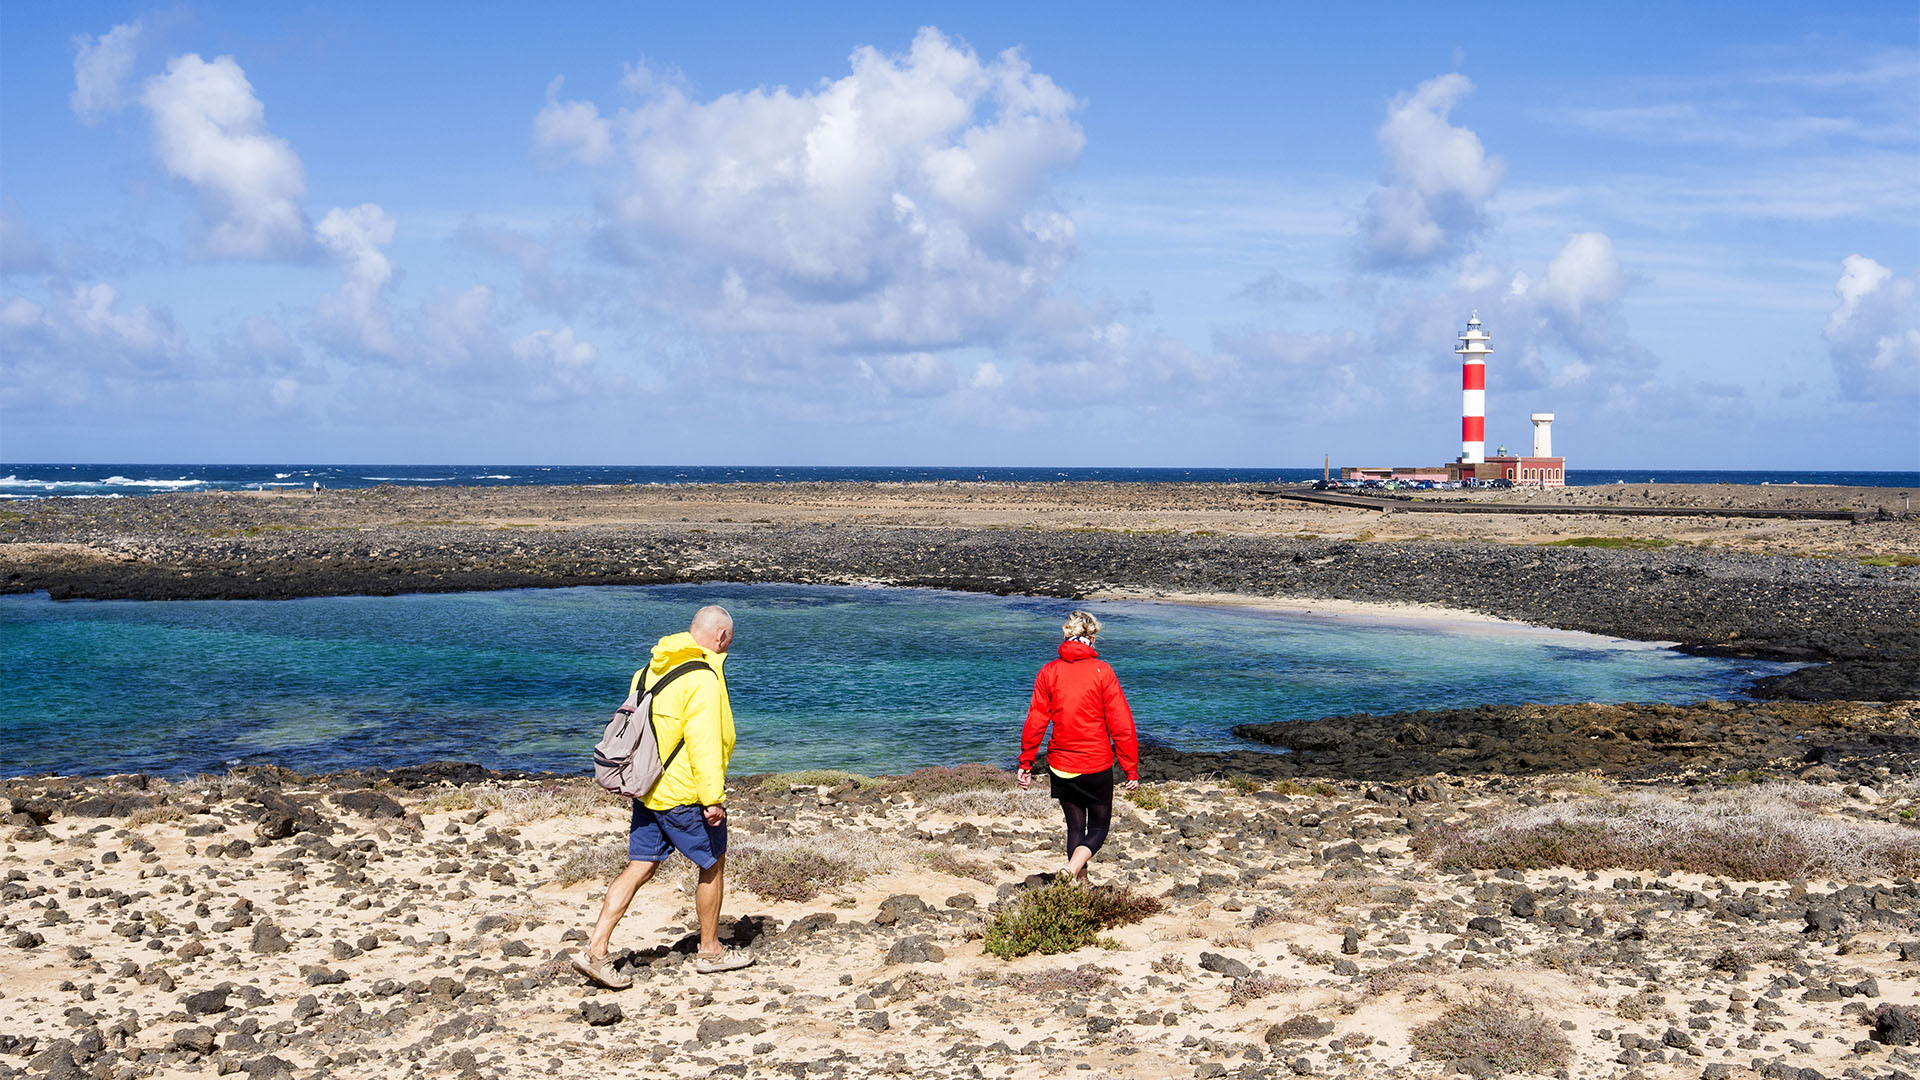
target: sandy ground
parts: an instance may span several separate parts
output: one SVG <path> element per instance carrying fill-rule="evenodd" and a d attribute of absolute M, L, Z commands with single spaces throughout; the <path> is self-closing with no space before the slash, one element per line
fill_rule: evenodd
<path fill-rule="evenodd" d="M 805 901 L 756 897 L 734 870 L 726 925 L 760 963 L 739 973 L 701 977 L 684 961 L 692 913 L 684 862 L 644 889 L 614 941 L 639 978 L 625 992 L 592 989 L 563 964 L 599 904 L 598 875 L 563 885 L 564 867 L 620 865 L 625 813 L 591 788 L 500 784 L 406 793 L 347 812 L 320 788 L 270 787 L 276 805 L 317 808 L 315 831 L 266 839 L 246 782 L 218 779 L 147 789 L 170 809 L 108 820 L 58 813 L 45 827 L 13 829 L 0 851 L 7 925 L 0 946 L 0 1067 L 71 1076 L 58 1059 L 83 1046 L 91 1074 L 106 1076 L 572 1076 L 584 1071 L 675 1077 L 742 1076 L 1441 1076 L 1456 1063 L 1416 1048 L 1415 1031 L 1456 1009 L 1533 1021 L 1568 1043 L 1561 1077 L 1780 1076 L 1783 1068 L 1879 1077 L 1920 1070 L 1920 1053 L 1871 1040 L 1867 1011 L 1920 996 L 1920 906 L 1920 889 L 1880 873 L 1753 882 L 1682 873 L 1442 870 L 1409 847 L 1416 832 L 1504 819 L 1532 803 L 1569 803 L 1622 791 L 1589 776 L 1492 785 L 1441 778 L 1416 791 L 1331 784 L 1260 791 L 1211 781 L 1153 785 L 1157 809 L 1119 804 L 1114 839 L 1097 864 L 1096 880 L 1163 897 L 1160 913 L 1111 931 L 1108 947 L 1002 961 L 982 948 L 992 906 L 1062 861 L 1054 803 L 1003 788 L 941 798 L 784 783 L 734 787 L 735 854 L 785 843 L 827 852 L 865 870 Z M 1897 825 L 1920 791 L 1800 785 L 1778 790 L 1833 827 L 1919 837 Z"/>

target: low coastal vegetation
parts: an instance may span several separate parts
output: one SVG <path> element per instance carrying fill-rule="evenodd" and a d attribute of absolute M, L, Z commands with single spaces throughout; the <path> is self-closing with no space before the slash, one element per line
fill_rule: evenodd
<path fill-rule="evenodd" d="M 575 817 L 599 812 L 615 801 L 598 786 L 583 780 L 561 780 L 518 786 L 473 785 L 447 790 L 424 799 L 415 807 L 421 814 L 481 811 L 500 814 L 508 825 L 562 817 Z"/>
<path fill-rule="evenodd" d="M 889 782 L 886 789 L 889 794 L 905 793 L 922 802 L 938 796 L 973 790 L 1012 788 L 1015 778 L 1004 770 L 982 763 L 966 763 L 953 766 L 936 766 L 921 768 Z"/>
<path fill-rule="evenodd" d="M 1011 974 L 1003 980 L 1004 985 L 1021 992 L 1032 994 L 1063 993 L 1079 996 L 1089 995 L 1106 987 L 1118 971 L 1089 964 L 1082 964 L 1072 968 L 1059 967 Z"/>
<path fill-rule="evenodd" d="M 1581 536 L 1546 542 L 1542 546 L 1644 550 L 1658 550 L 1672 546 L 1676 541 L 1657 537 L 1621 537 Z"/>
<path fill-rule="evenodd" d="M 880 782 L 861 774 L 842 770 L 828 769 L 811 769 L 771 774 L 760 779 L 757 786 L 760 793 L 768 795 L 786 795 L 792 788 L 807 786 L 831 789 L 844 784 L 852 784 L 855 790 L 863 790 Z"/>
<path fill-rule="evenodd" d="M 1900 554 L 1863 557 L 1859 561 L 1864 566 L 1903 568 L 1920 566 L 1920 556 Z"/>
<path fill-rule="evenodd" d="M 1068 879 L 1060 879 L 1047 886 L 1022 893 L 996 914 L 986 933 L 985 951 L 1006 960 L 1035 953 L 1059 954 L 1106 942 L 1101 932 L 1143 920 L 1157 913 L 1162 907 L 1160 899 L 1120 886 L 1088 888 Z"/>
<path fill-rule="evenodd" d="M 629 861 L 627 843 L 622 841 L 599 843 L 577 841 L 563 850 L 561 860 L 552 873 L 553 883 L 562 887 L 568 887 L 588 881 L 603 882 L 610 880 L 624 869 Z"/>
<path fill-rule="evenodd" d="M 933 796 L 926 802 L 930 809 L 958 816 L 991 820 L 1010 817 L 1057 816 L 1056 805 L 1045 786 L 1037 785 L 1024 791 L 1016 787 L 975 788 Z"/>
<path fill-rule="evenodd" d="M 828 889 L 841 887 L 897 866 L 898 848 L 886 839 L 863 831 L 844 831 L 807 837 L 737 838 L 728 846 L 728 876 L 742 887 L 768 900 L 809 901 Z"/>
<path fill-rule="evenodd" d="M 1683 798 L 1650 791 L 1567 801 L 1531 808 L 1485 826 L 1432 828 L 1413 837 L 1413 846 L 1444 869 L 1541 869 L 1683 871 L 1749 881 L 1784 880 L 1816 875 L 1850 878 L 1920 875 L 1920 835 L 1899 826 L 1832 818 L 1819 813 L 1819 800 L 1791 785 L 1761 785 L 1698 792 Z"/>
<path fill-rule="evenodd" d="M 1468 1075 L 1491 1075 L 1517 1072 L 1545 1074 L 1568 1064 L 1572 1056 L 1572 1043 L 1556 1024 L 1510 988 L 1498 987 L 1477 992 L 1471 999 L 1453 1004 L 1440 1016 L 1413 1029 L 1409 1037 L 1413 1047 L 1423 1058 L 1458 1064 Z"/>

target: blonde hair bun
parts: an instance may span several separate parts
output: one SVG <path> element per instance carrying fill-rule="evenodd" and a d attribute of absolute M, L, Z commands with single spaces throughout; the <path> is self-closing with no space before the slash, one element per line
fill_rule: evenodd
<path fill-rule="evenodd" d="M 1101 625 L 1095 616 L 1085 611 L 1074 611 L 1068 617 L 1063 626 L 1063 637 L 1068 638 L 1085 638 L 1091 640 L 1101 632 Z"/>

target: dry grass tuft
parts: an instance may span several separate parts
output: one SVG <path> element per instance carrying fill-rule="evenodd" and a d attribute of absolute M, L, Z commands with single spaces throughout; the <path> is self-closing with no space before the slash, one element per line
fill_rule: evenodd
<path fill-rule="evenodd" d="M 866 789 L 882 782 L 856 773 L 830 769 L 814 769 L 772 774 L 761 779 L 758 785 L 759 793 L 769 795 L 784 795 L 795 786 L 811 786 L 823 788 L 833 788 L 845 783 L 852 783 L 856 789 Z"/>
<path fill-rule="evenodd" d="M 608 810 L 624 803 L 592 782 L 582 781 L 545 781 L 528 785 L 471 785 L 438 793 L 416 803 L 411 809 L 421 814 L 458 812 L 478 810 L 501 814 L 508 825 L 556 818 L 584 816 Z"/>
<path fill-rule="evenodd" d="M 1343 909 L 1365 907 L 1380 904 L 1407 905 L 1417 900 L 1417 892 L 1404 883 L 1388 878 L 1339 878 L 1308 883 L 1295 889 L 1284 909 L 1275 917 L 1295 922 L 1306 922 L 1333 917 Z"/>
<path fill-rule="evenodd" d="M 1022 792 L 1018 787 L 996 788 L 980 788 L 935 795 L 927 800 L 928 810 L 959 816 L 998 819 L 1012 817 L 1050 816 L 1056 807 L 1044 786 L 1036 784 L 1034 788 Z"/>
<path fill-rule="evenodd" d="M 1633 994 L 1624 996 L 1614 1005 L 1614 1012 L 1624 1019 L 1635 1022 L 1643 1021 L 1651 1017 L 1662 1017 L 1667 1015 L 1664 1008 L 1665 996 L 1648 991 L 1643 990 Z"/>
<path fill-rule="evenodd" d="M 162 804 L 137 810 L 128 815 L 125 821 L 125 826 L 131 828 L 153 824 L 175 823 L 185 819 L 189 816 L 179 807 L 169 804 Z"/>
<path fill-rule="evenodd" d="M 1113 969 L 1097 967 L 1091 964 L 1083 964 L 1073 968 L 1052 968 L 1010 975 L 1002 981 L 1009 987 L 1022 992 L 1035 994 L 1059 991 L 1075 995 L 1087 995 L 1105 987 L 1117 972 Z"/>
<path fill-rule="evenodd" d="M 890 781 L 887 786 L 890 791 L 910 794 L 918 800 L 925 801 L 941 795 L 983 789 L 1001 789 L 1015 787 L 1014 775 L 993 766 L 981 763 L 966 763 L 954 766 L 935 766 L 919 769 Z"/>
<path fill-rule="evenodd" d="M 819 836 L 735 841 L 728 851 L 729 877 L 753 893 L 769 899 L 804 901 L 812 899 L 826 888 L 837 888 L 892 867 L 898 854 L 878 838 L 862 832 L 846 832 Z"/>
<path fill-rule="evenodd" d="M 554 872 L 554 882 L 566 888 L 587 880 L 608 881 L 625 869 L 629 861 L 627 844 L 623 841 L 596 843 L 577 841 L 570 849 Z"/>
<path fill-rule="evenodd" d="M 1258 999 L 1277 993 L 1294 993 L 1304 988 L 1304 984 L 1292 979 L 1264 974 L 1255 974 L 1234 980 L 1229 995 L 1229 1006 L 1238 1007 Z"/>
<path fill-rule="evenodd" d="M 1409 1043 L 1422 1057 L 1445 1062 L 1482 1061 L 1494 1073 L 1522 1072 L 1545 1073 L 1569 1063 L 1572 1053 L 1571 1042 L 1556 1024 L 1510 994 L 1483 992 L 1471 1000 L 1453 1005 L 1435 1019 L 1412 1030 Z"/>
<path fill-rule="evenodd" d="M 1399 992 L 1410 998 L 1417 997 L 1425 993 L 1435 985 L 1436 977 L 1443 972 L 1454 973 L 1455 968 L 1438 957 L 1431 956 L 1414 960 L 1398 961 L 1368 974 L 1362 988 L 1362 998 L 1369 998 Z"/>
<path fill-rule="evenodd" d="M 944 848 L 923 853 L 922 857 L 928 867 L 939 872 L 973 880 L 985 884 L 994 884 L 997 879 L 993 868 L 984 862 L 964 858 Z"/>
<path fill-rule="evenodd" d="M 1817 813 L 1826 801 L 1800 784 L 1699 792 L 1685 799 L 1650 792 L 1545 805 L 1521 812 L 1487 827 L 1432 830 L 1415 836 L 1414 847 L 1446 869 L 1471 868 L 1684 871 L 1742 880 L 1782 880 L 1815 875 L 1846 878 L 1920 875 L 1920 837 L 1892 825 L 1831 819 Z"/>

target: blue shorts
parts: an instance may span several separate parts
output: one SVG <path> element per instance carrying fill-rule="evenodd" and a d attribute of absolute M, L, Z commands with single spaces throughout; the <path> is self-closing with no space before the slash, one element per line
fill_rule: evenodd
<path fill-rule="evenodd" d="M 663 811 L 648 809 L 636 798 L 633 802 L 628 847 L 630 860 L 657 863 L 665 860 L 673 850 L 678 850 L 703 870 L 713 867 L 725 853 L 727 845 L 727 830 L 725 822 L 717 826 L 707 825 L 701 805 L 682 805 Z"/>

